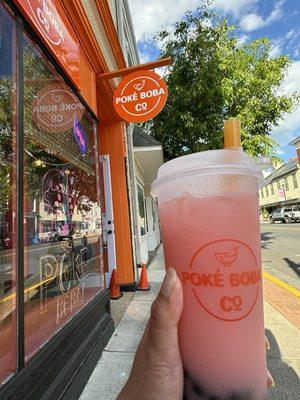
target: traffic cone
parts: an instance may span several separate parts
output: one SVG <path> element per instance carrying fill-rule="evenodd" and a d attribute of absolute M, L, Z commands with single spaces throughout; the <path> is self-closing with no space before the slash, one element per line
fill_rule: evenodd
<path fill-rule="evenodd" d="M 115 268 L 112 273 L 112 274 L 109 287 L 110 293 L 110 297 L 112 300 L 116 300 L 120 299 L 123 295 L 120 290 L 120 286 L 118 280 L 117 270 Z"/>
<path fill-rule="evenodd" d="M 148 291 L 152 288 L 151 287 L 148 283 L 147 277 L 146 264 L 141 264 L 141 268 L 142 268 L 141 274 L 140 281 L 137 288 L 138 291 Z"/>

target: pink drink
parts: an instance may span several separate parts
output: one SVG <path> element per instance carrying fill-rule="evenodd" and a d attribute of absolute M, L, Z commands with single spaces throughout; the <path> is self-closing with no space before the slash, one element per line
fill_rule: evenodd
<path fill-rule="evenodd" d="M 192 177 L 188 172 L 184 179 L 164 181 L 162 186 L 158 186 L 161 174 L 154 185 L 159 202 L 166 266 L 175 268 L 183 284 L 184 292 L 184 309 L 179 328 L 180 346 L 185 372 L 185 400 L 266 400 L 266 372 L 261 273 L 260 239 L 257 190 L 258 177 L 245 171 L 229 175 L 234 169 L 234 163 L 238 167 L 249 160 L 243 153 L 229 150 L 193 154 L 194 157 L 214 153 L 212 163 L 216 163 L 215 157 L 220 155 L 223 168 L 215 173 L 206 174 L 207 158 L 202 172 L 201 160 L 197 159 L 198 173 L 193 169 Z M 171 174 L 176 176 L 176 161 L 180 163 L 179 175 L 184 173 L 184 165 L 178 159 L 171 161 Z M 254 166 L 250 163 L 248 167 L 251 172 Z M 225 160 L 221 152 L 226 152 Z"/>

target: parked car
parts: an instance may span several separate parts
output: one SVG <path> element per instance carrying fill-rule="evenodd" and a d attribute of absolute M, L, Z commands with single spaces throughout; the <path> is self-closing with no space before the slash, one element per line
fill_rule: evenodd
<path fill-rule="evenodd" d="M 280 221 L 286 223 L 296 222 L 300 221 L 300 207 L 298 206 L 292 206 L 294 207 L 285 208 L 281 208 L 274 210 L 272 214 L 270 216 L 270 222 L 273 223 L 277 221 Z"/>
<path fill-rule="evenodd" d="M 300 222 L 300 206 L 296 206 L 292 208 L 292 220 L 295 222 Z"/>
<path fill-rule="evenodd" d="M 38 239 L 40 243 L 55 242 L 59 240 L 59 235 L 57 231 L 50 228 L 49 228 L 47 229 L 46 229 L 42 232 L 38 234 Z"/>

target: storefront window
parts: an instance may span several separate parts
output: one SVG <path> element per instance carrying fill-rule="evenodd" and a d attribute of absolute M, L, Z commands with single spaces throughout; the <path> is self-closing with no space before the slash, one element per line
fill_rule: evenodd
<path fill-rule="evenodd" d="M 87 111 L 39 49 L 28 38 L 24 37 L 24 85 L 25 141 L 24 187 L 25 273 L 25 351 L 27 359 L 59 330 L 103 288 L 102 258 L 100 237 L 101 231 L 101 210 L 99 204 L 99 194 L 96 181 L 97 167 L 97 145 L 94 122 Z"/>
<path fill-rule="evenodd" d="M 15 174 L 16 156 L 16 128 L 15 124 L 16 102 L 15 83 L 16 69 L 16 50 L 15 45 L 16 41 L 15 20 L 4 7 L 0 3 L 0 180 L 1 184 L 0 189 L 0 381 L 5 379 L 9 375 L 14 372 L 16 360 L 15 354 L 16 332 L 15 314 L 16 294 L 15 275 L 16 277 L 16 238 L 15 234 L 16 210 Z"/>
<path fill-rule="evenodd" d="M 138 202 L 139 220 L 140 232 L 141 236 L 146 235 L 146 221 L 145 212 L 144 197 L 144 193 L 143 188 L 139 185 L 137 185 Z"/>

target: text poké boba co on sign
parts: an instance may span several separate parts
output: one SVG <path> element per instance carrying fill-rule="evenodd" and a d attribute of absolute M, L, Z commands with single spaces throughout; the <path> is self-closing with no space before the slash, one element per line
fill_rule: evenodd
<path fill-rule="evenodd" d="M 123 120 L 130 122 L 145 122 L 155 117 L 163 108 L 167 100 L 168 90 L 163 78 L 154 72 L 144 70 L 142 71 L 134 72 L 123 79 L 115 91 L 114 98 L 114 105 L 117 112 Z"/>

